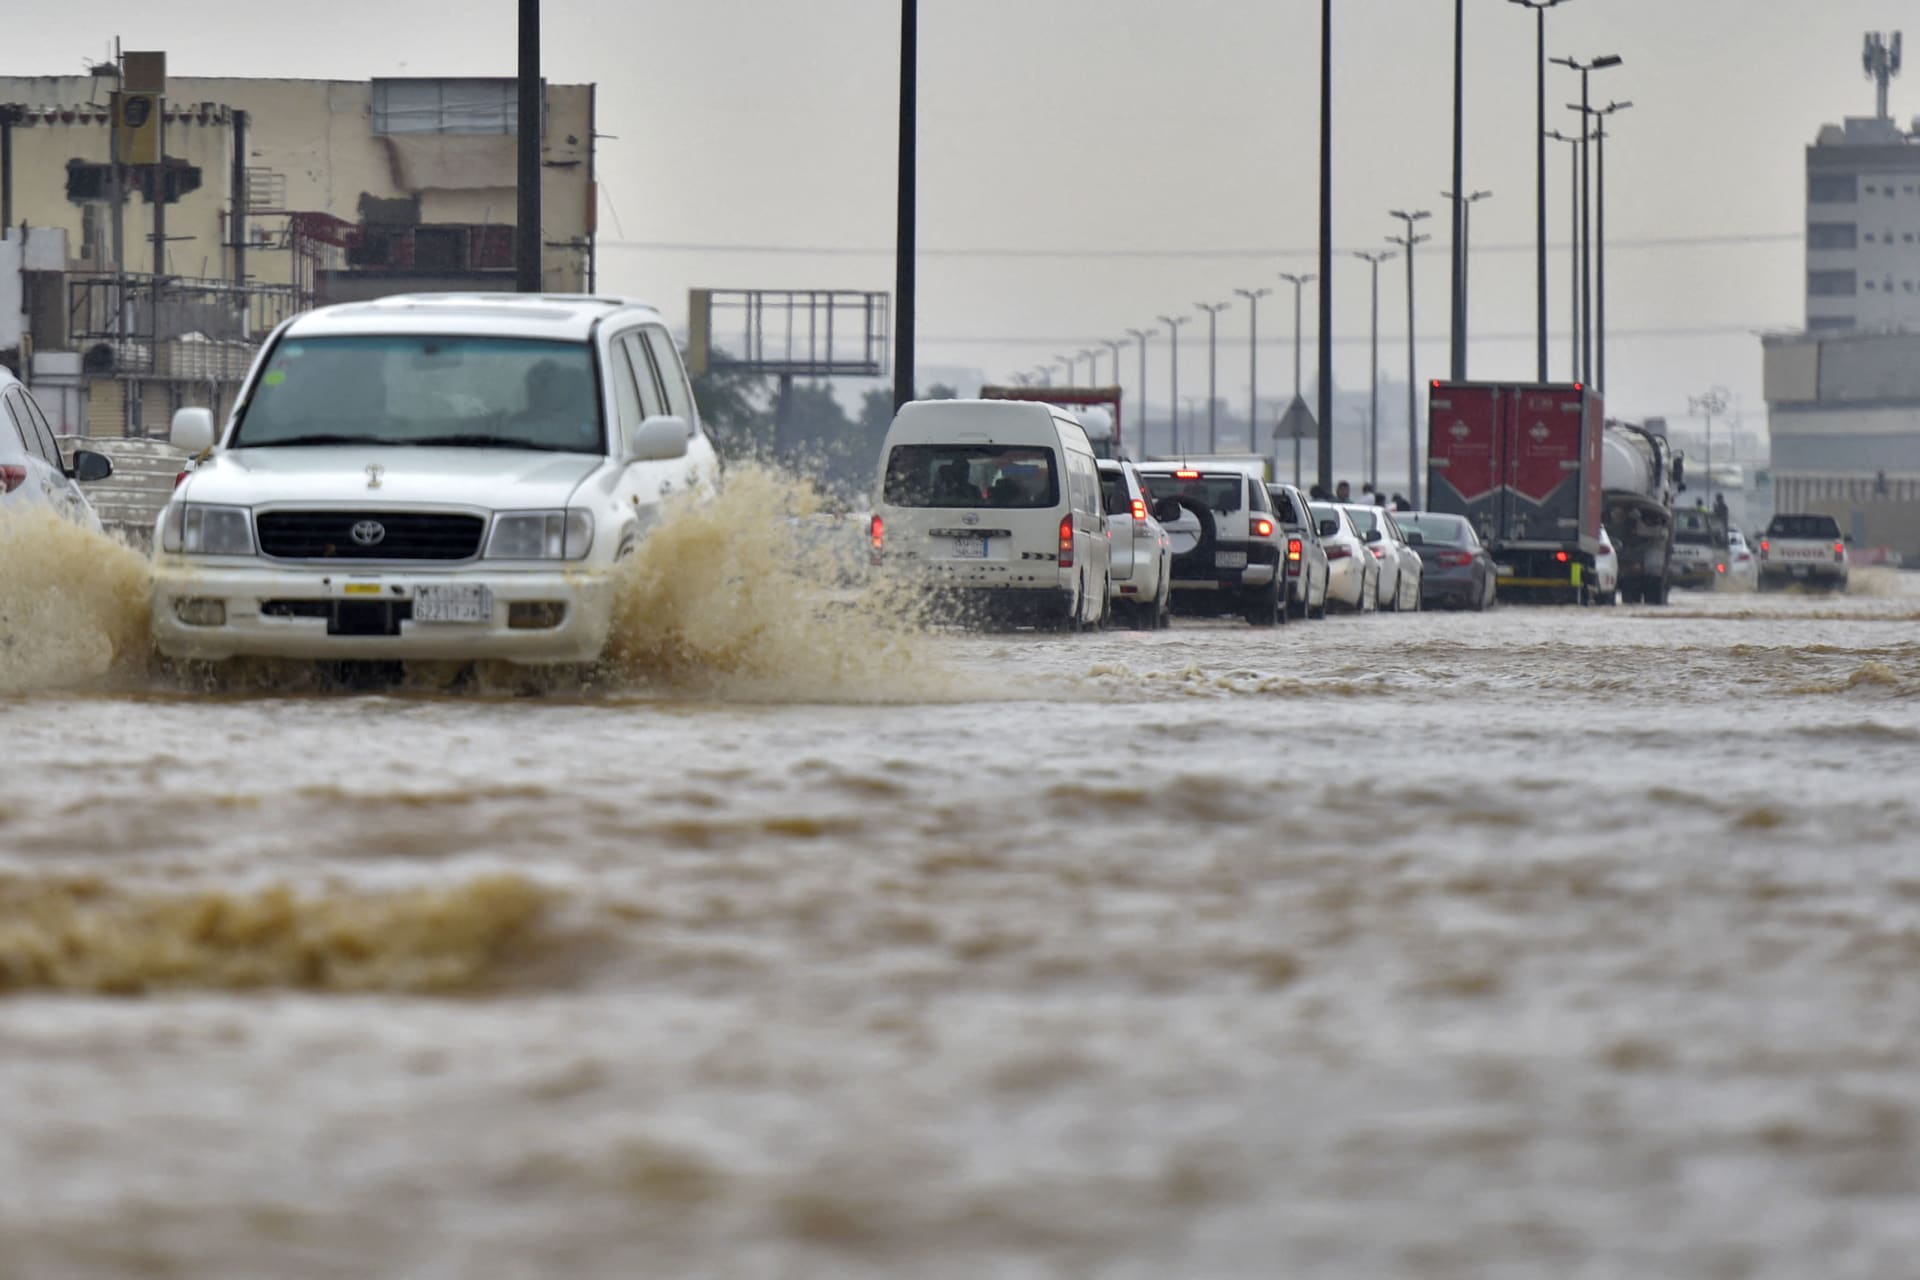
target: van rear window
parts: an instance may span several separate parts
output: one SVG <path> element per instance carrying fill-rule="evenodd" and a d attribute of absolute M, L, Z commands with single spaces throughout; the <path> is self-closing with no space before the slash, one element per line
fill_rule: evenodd
<path fill-rule="evenodd" d="M 1059 505 L 1060 491 L 1054 450 L 1041 446 L 932 444 L 895 446 L 889 455 L 883 497 L 886 504 L 903 507 L 992 508 L 1012 509 L 1049 508 Z"/>

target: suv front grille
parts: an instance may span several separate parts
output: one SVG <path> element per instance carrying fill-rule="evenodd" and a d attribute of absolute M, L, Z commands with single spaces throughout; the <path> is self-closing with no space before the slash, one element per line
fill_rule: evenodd
<path fill-rule="evenodd" d="M 260 513 L 255 520 L 261 553 L 273 558 L 311 560 L 412 560 L 449 561 L 470 559 L 479 554 L 485 519 L 476 515 L 366 511 L 285 511 Z M 379 525 L 379 537 L 372 541 L 354 538 L 355 527 Z"/>

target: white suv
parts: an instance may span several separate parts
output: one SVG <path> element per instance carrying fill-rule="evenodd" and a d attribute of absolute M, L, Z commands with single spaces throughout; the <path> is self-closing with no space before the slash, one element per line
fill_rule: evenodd
<path fill-rule="evenodd" d="M 1179 518 L 1163 521 L 1171 543 L 1174 604 L 1184 612 L 1206 614 L 1240 613 L 1256 628 L 1286 623 L 1289 612 L 1280 606 L 1284 572 L 1280 564 L 1285 538 L 1263 480 L 1245 470 L 1203 463 L 1155 462 L 1140 466 L 1141 481 L 1156 502 L 1173 500 L 1183 509 Z"/>
<path fill-rule="evenodd" d="M 583 296 L 418 295 L 321 308 L 276 329 L 258 356 L 217 446 L 181 483 L 156 523 L 152 623 L 157 647 L 169 657 L 212 659 L 254 655 L 322 660 L 497 659 L 528 663 L 591 661 L 609 637 L 613 565 L 635 549 L 667 496 L 712 484 L 717 468 L 678 353 L 657 311 L 639 303 Z M 205 409 L 183 409 L 173 419 L 173 444 L 194 453 L 214 445 L 213 421 Z"/>

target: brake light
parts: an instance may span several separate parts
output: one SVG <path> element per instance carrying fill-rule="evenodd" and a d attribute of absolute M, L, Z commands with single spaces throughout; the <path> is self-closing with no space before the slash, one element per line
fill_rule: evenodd
<path fill-rule="evenodd" d="M 873 514 L 870 523 L 870 536 L 871 558 L 874 563 L 878 563 L 882 557 L 884 546 L 884 520 L 879 514 Z"/>
<path fill-rule="evenodd" d="M 1768 554 L 1770 547 L 1770 542 L 1764 538 L 1759 544 L 1759 548 L 1763 558 Z"/>
<path fill-rule="evenodd" d="M 1257 537 L 1271 537 L 1274 527 L 1271 521 L 1263 519 L 1255 519 L 1252 523 L 1253 531 Z"/>
<path fill-rule="evenodd" d="M 1837 555 L 1843 555 L 1845 548 L 1843 542 L 1836 542 L 1834 545 L 1834 550 Z"/>
<path fill-rule="evenodd" d="M 1436 559 L 1439 564 L 1449 567 L 1463 567 L 1471 564 L 1473 560 L 1472 554 L 1464 551 L 1448 551 L 1437 554 Z"/>
<path fill-rule="evenodd" d="M 183 470 L 176 474 L 173 484 L 173 487 L 177 489 L 190 473 L 189 471 Z"/>
<path fill-rule="evenodd" d="M 1145 500 L 1138 498 L 1133 498 L 1131 502 L 1131 510 L 1133 519 L 1144 522 L 1148 517 Z"/>
<path fill-rule="evenodd" d="M 28 476 L 27 470 L 24 466 L 0 465 L 0 493 L 6 493 L 11 492 L 25 484 Z"/>
<path fill-rule="evenodd" d="M 1340 545 L 1333 545 L 1326 548 L 1326 557 L 1330 562 L 1348 558 L 1351 554 L 1351 548 Z"/>
<path fill-rule="evenodd" d="M 1564 551 L 1560 551 L 1555 553 L 1555 558 L 1557 562 L 1563 564 L 1568 563 L 1570 558 L 1568 553 Z"/>
<path fill-rule="evenodd" d="M 1062 517 L 1059 529 L 1059 540 L 1058 563 L 1061 568 L 1070 568 L 1074 566 L 1074 557 L 1075 551 L 1073 518 L 1071 514 Z"/>
<path fill-rule="evenodd" d="M 1718 563 L 1716 566 L 1716 573 L 1725 574 L 1727 570 L 1725 563 Z"/>
<path fill-rule="evenodd" d="M 1302 559 L 1303 551 L 1303 542 L 1299 539 L 1289 539 L 1287 546 L 1287 557 L 1289 561 L 1297 562 Z"/>
<path fill-rule="evenodd" d="M 1176 478 L 1183 479 L 1198 479 L 1200 476 L 1200 472 L 1196 470 L 1178 470 L 1174 473 Z"/>

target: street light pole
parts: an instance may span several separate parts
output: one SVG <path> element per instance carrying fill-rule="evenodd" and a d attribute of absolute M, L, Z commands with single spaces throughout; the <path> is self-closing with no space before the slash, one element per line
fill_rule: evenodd
<path fill-rule="evenodd" d="M 1191 321 L 1191 316 L 1174 317 L 1162 315 L 1157 318 L 1168 326 L 1170 334 L 1170 415 L 1172 419 L 1172 452 L 1180 454 L 1178 372 L 1178 356 L 1179 352 L 1178 333 L 1180 328 Z"/>
<path fill-rule="evenodd" d="M 1319 278 L 1313 274 L 1280 273 L 1278 277 L 1294 286 L 1293 380 L 1293 397 L 1299 399 L 1301 390 L 1302 290 L 1304 285 Z M 1294 482 L 1297 487 L 1302 480 L 1302 449 L 1301 438 L 1296 430 L 1293 438 L 1294 460 Z"/>
<path fill-rule="evenodd" d="M 1595 388 L 1604 396 L 1607 387 L 1606 366 L 1605 189 L 1605 172 L 1604 149 L 1607 116 L 1632 107 L 1632 102 L 1611 102 L 1607 107 L 1596 110 L 1594 114 L 1596 161 L 1596 366 Z"/>
<path fill-rule="evenodd" d="M 1155 331 L 1129 328 L 1127 334 L 1138 342 L 1139 350 L 1139 385 L 1140 405 L 1139 410 L 1140 432 L 1140 446 L 1143 457 L 1147 450 L 1146 426 L 1147 418 L 1147 343 L 1155 335 Z M 1116 383 L 1118 378 L 1116 364 Z"/>
<path fill-rule="evenodd" d="M 1089 379 L 1088 385 L 1090 388 L 1098 385 L 1097 370 L 1097 361 L 1098 351 L 1090 348 L 1081 350 L 1079 357 L 1087 360 L 1089 365 L 1088 375 Z"/>
<path fill-rule="evenodd" d="M 1379 465 L 1378 401 L 1379 379 L 1379 265 L 1394 256 L 1390 251 L 1367 252 L 1356 251 L 1354 256 L 1367 263 L 1371 270 L 1370 386 L 1368 480 L 1376 495 L 1379 489 Z"/>
<path fill-rule="evenodd" d="M 1570 315 L 1570 361 L 1567 382 L 1579 380 L 1579 355 L 1581 344 L 1581 315 L 1579 237 L 1579 178 L 1578 149 L 1580 138 L 1553 131 L 1545 135 L 1550 139 L 1566 143 L 1570 145 L 1570 228 L 1569 251 L 1570 277 L 1569 301 Z"/>
<path fill-rule="evenodd" d="M 1729 394 L 1725 388 L 1717 386 L 1702 395 L 1689 397 L 1690 412 L 1703 415 L 1706 422 L 1706 458 L 1702 471 L 1710 498 L 1714 497 L 1713 478 L 1711 469 L 1712 453 L 1711 449 L 1713 417 L 1717 414 L 1724 414 L 1729 404 Z"/>
<path fill-rule="evenodd" d="M 917 51 L 917 0 L 902 0 L 900 28 L 897 189 L 896 200 L 894 410 L 915 398 L 916 229 Z"/>
<path fill-rule="evenodd" d="M 1459 238 L 1456 259 L 1458 291 L 1458 304 L 1454 330 L 1458 345 L 1454 363 L 1454 380 L 1463 381 L 1468 377 L 1468 354 L 1470 330 L 1470 221 L 1472 204 L 1491 197 L 1492 192 L 1483 190 L 1461 197 L 1450 191 L 1441 193 L 1443 197 L 1453 202 L 1459 213 L 1457 224 Z"/>
<path fill-rule="evenodd" d="M 1258 412 L 1257 379 L 1257 356 L 1258 348 L 1257 309 L 1259 300 L 1271 294 L 1271 288 L 1235 289 L 1237 295 L 1247 299 L 1249 310 L 1250 377 L 1249 388 L 1249 452 L 1257 455 L 1260 451 L 1257 436 Z"/>
<path fill-rule="evenodd" d="M 1066 385 L 1070 388 L 1077 386 L 1076 375 L 1075 356 L 1061 356 L 1057 355 L 1054 360 L 1065 368 L 1067 377 Z"/>
<path fill-rule="evenodd" d="M 1537 33 L 1537 230 L 1537 381 L 1544 383 L 1549 380 L 1548 346 L 1547 184 L 1546 173 L 1546 67 L 1545 12 L 1565 0 L 1509 0 L 1535 12 Z"/>
<path fill-rule="evenodd" d="M 1216 362 L 1217 318 L 1218 313 L 1230 308 L 1228 301 L 1215 304 L 1197 303 L 1196 306 L 1207 314 L 1209 327 L 1208 361 L 1209 381 L 1208 405 L 1209 453 L 1218 452 L 1217 431 L 1217 407 L 1216 380 L 1217 366 Z"/>
<path fill-rule="evenodd" d="M 1582 132 L 1580 151 L 1581 185 L 1581 247 L 1582 341 L 1579 380 L 1588 383 L 1593 381 L 1593 300 L 1591 266 L 1591 175 L 1588 126 L 1591 113 L 1589 83 L 1590 71 L 1621 65 L 1624 60 L 1616 55 L 1604 55 L 1584 64 L 1573 58 L 1555 59 L 1551 61 L 1579 72 L 1581 80 L 1581 102 L 1568 107 L 1581 112 Z"/>
<path fill-rule="evenodd" d="M 1317 467 L 1320 482 L 1329 492 L 1332 488 L 1333 313 L 1332 308 L 1332 196 L 1333 174 L 1332 112 L 1332 0 L 1323 0 L 1321 8 L 1320 161 L 1318 274 L 1320 282 L 1318 314 L 1318 398 Z"/>
<path fill-rule="evenodd" d="M 1465 325 L 1464 207 L 1460 193 L 1464 186 L 1463 159 L 1464 0 L 1455 0 L 1454 29 L 1454 84 L 1451 207 L 1452 217 L 1451 240 L 1451 268 L 1450 377 L 1456 381 L 1464 381 L 1467 376 Z"/>
<path fill-rule="evenodd" d="M 1420 458 L 1416 401 L 1417 376 L 1416 369 L 1414 248 L 1431 237 L 1414 234 L 1414 224 L 1431 216 L 1429 211 L 1391 211 L 1389 216 L 1403 220 L 1405 231 L 1403 237 L 1388 237 L 1389 241 L 1399 245 L 1405 250 L 1407 266 L 1407 322 L 1408 326 L 1407 371 L 1407 426 L 1409 446 L 1409 499 L 1416 510 L 1421 507 Z"/>

